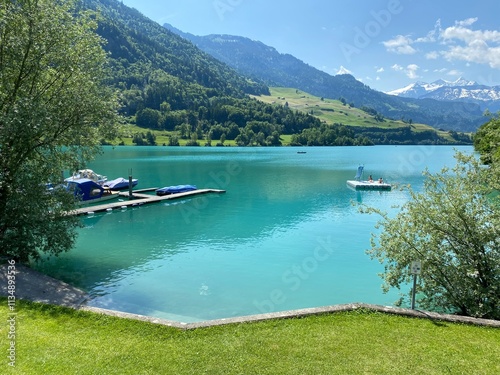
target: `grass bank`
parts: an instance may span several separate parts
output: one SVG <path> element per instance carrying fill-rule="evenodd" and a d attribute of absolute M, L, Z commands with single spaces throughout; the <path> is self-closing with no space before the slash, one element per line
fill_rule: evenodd
<path fill-rule="evenodd" d="M 414 319 L 365 311 L 358 311 L 291 319 L 222 326 L 185 331 L 163 326 L 52 306 L 16 301 L 16 367 L 10 370 L 7 356 L 2 354 L 2 373 L 31 374 L 286 374 L 500 374 L 500 329 Z M 4 297 L 0 301 L 1 353 L 8 353 L 9 342 L 7 338 L 9 310 Z"/>

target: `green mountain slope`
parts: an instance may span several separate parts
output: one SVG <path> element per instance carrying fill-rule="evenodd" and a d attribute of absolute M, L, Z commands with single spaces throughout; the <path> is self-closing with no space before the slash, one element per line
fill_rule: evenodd
<path fill-rule="evenodd" d="M 244 77 L 233 69 L 200 50 L 190 42 L 167 30 L 138 12 L 115 0 L 83 0 L 84 7 L 97 11 L 98 33 L 107 41 L 105 48 L 110 54 L 109 84 L 119 91 L 122 105 L 121 112 L 131 123 L 147 129 L 170 131 L 177 137 L 187 139 L 194 145 L 202 140 L 210 145 L 211 139 L 220 139 L 223 133 L 226 140 L 236 140 L 240 136 L 238 145 L 257 145 L 280 144 L 279 136 L 284 133 L 292 133 L 320 123 L 316 118 L 303 113 L 293 114 L 288 108 L 279 108 L 251 99 L 248 94 L 268 94 L 269 90 L 267 86 Z"/>
<path fill-rule="evenodd" d="M 232 69 L 197 48 L 191 43 L 164 29 L 158 24 L 144 16 L 136 10 L 128 7 L 115 0 L 84 0 L 84 4 L 91 9 L 96 9 L 100 13 L 98 33 L 108 41 L 105 47 L 110 53 L 113 63 L 113 83 L 121 83 L 127 86 L 134 84 L 143 84 L 152 72 L 158 69 L 181 80 L 183 83 L 194 84 L 213 90 L 213 94 L 228 95 L 240 97 L 245 93 L 259 94 L 268 91 L 265 85 L 251 82 Z"/>
<path fill-rule="evenodd" d="M 394 140 L 390 137 L 358 135 L 362 130 L 349 130 L 341 124 L 326 125 L 318 118 L 309 112 L 256 99 L 270 94 L 268 87 L 262 83 L 248 78 L 199 49 L 189 41 L 173 33 L 116 0 L 82 0 L 85 7 L 95 10 L 98 23 L 98 33 L 107 41 L 105 48 L 110 54 L 109 84 L 119 93 L 121 100 L 121 112 L 129 125 L 122 125 L 123 144 L 155 144 L 157 135 L 164 144 L 212 145 L 212 140 L 222 146 L 226 140 L 230 143 L 242 146 L 253 145 L 281 145 L 292 139 L 294 134 L 302 134 L 306 129 L 317 134 L 328 133 L 328 141 L 321 144 L 329 145 L 388 143 Z M 411 132 L 399 137 L 398 142 L 421 142 L 420 138 Z M 425 142 L 436 142 L 433 138 L 426 137 Z"/>
<path fill-rule="evenodd" d="M 358 137 L 367 137 L 379 144 L 431 143 L 440 144 L 471 144 L 471 138 L 467 135 L 451 131 L 437 130 L 425 124 L 414 123 L 413 121 L 392 120 L 386 118 L 372 109 L 365 107 L 357 108 L 344 101 L 320 98 L 296 89 L 277 87 L 270 87 L 270 95 L 255 96 L 258 100 L 275 105 L 284 105 L 291 109 L 310 114 L 321 120 L 323 124 L 342 126 L 351 130 Z"/>
<path fill-rule="evenodd" d="M 227 35 L 219 35 L 197 36 L 180 31 L 167 24 L 164 26 L 196 44 L 199 48 L 231 66 L 241 73 L 258 80 L 262 80 L 271 86 L 293 87 L 320 97 L 335 99 L 342 97 L 357 107 L 365 106 L 372 108 L 387 117 L 395 119 L 411 119 L 415 122 L 425 123 L 436 128 L 450 129 L 460 131 L 475 131 L 484 121 L 480 107 L 472 103 L 448 102 L 426 99 L 419 100 L 392 96 L 372 89 L 368 86 L 358 81 L 352 75 L 340 75 L 332 76 L 308 65 L 296 58 L 288 54 L 281 54 L 273 48 L 260 42 L 237 36 Z"/>

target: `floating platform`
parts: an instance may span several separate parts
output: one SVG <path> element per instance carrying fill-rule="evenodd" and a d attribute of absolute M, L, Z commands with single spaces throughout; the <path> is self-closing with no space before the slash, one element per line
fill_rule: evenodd
<path fill-rule="evenodd" d="M 133 192 L 132 199 L 129 199 L 129 194 L 128 192 L 119 193 L 120 196 L 130 200 L 115 202 L 105 204 L 83 207 L 67 213 L 70 215 L 77 215 L 77 216 L 97 213 L 102 212 L 109 212 L 118 209 L 124 209 L 131 207 L 160 202 L 166 200 L 170 200 L 183 198 L 210 193 L 215 193 L 219 194 L 227 192 L 225 190 L 211 189 L 200 189 L 186 192 L 160 196 L 145 194 L 140 193 L 150 191 L 156 189 L 145 189 Z"/>
<path fill-rule="evenodd" d="M 348 186 L 356 190 L 391 190 L 392 187 L 391 184 L 385 183 L 381 183 L 377 181 L 370 182 L 368 181 L 348 180 L 347 183 Z"/>

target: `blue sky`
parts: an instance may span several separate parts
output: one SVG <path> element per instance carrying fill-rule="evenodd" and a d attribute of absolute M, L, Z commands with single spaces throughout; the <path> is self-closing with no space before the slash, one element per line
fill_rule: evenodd
<path fill-rule="evenodd" d="M 477 0 L 473 2 L 441 0 L 365 0 L 349 1 L 315 0 L 293 2 L 289 0 L 122 0 L 125 5 L 138 9 L 141 13 L 161 24 L 168 23 L 179 29 L 196 35 L 223 34 L 237 35 L 260 41 L 275 48 L 282 53 L 289 53 L 308 64 L 333 75 L 342 72 L 349 72 L 368 86 L 381 91 L 390 91 L 417 81 L 431 82 L 441 78 L 452 82 L 461 76 L 488 85 L 500 85 L 500 2 L 496 0 Z"/>

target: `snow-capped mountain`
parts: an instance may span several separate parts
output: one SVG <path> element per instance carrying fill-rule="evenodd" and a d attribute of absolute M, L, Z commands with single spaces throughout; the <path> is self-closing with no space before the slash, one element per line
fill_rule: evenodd
<path fill-rule="evenodd" d="M 439 100 L 472 102 L 480 105 L 483 110 L 488 109 L 493 112 L 500 110 L 500 86 L 491 86 L 481 85 L 476 82 L 461 77 L 452 82 L 441 79 L 431 83 L 417 82 L 400 89 L 389 92 L 387 94 L 409 98 L 420 99 L 429 98 Z"/>

